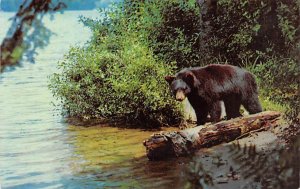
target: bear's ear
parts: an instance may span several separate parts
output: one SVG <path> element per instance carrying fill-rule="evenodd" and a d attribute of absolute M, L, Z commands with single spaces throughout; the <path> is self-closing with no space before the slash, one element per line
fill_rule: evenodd
<path fill-rule="evenodd" d="M 175 77 L 173 76 L 165 76 L 165 80 L 170 84 L 174 81 Z"/>
<path fill-rule="evenodd" d="M 193 86 L 195 82 L 195 77 L 193 73 L 189 72 L 185 74 L 184 78 L 185 82 L 189 84 L 191 86 Z"/>

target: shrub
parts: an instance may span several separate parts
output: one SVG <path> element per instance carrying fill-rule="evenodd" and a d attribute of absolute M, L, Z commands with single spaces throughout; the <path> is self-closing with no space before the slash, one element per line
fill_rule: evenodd
<path fill-rule="evenodd" d="M 241 66 L 242 61 L 246 59 L 252 62 L 265 62 L 269 56 L 289 57 L 290 53 L 297 51 L 297 45 L 299 45 L 299 27 L 300 23 L 299 6 L 300 2 L 296 0 L 290 0 L 270 1 L 266 0 L 260 1 L 251 1 L 241 0 L 237 1 L 225 0 L 211 0 L 205 1 L 187 0 L 143 1 L 126 0 L 124 5 L 127 15 L 130 19 L 139 22 L 139 28 L 135 28 L 136 32 L 146 31 L 147 35 L 144 35 L 144 39 L 149 41 L 150 46 L 159 57 L 163 59 L 166 63 L 176 61 L 177 69 L 181 69 L 185 67 L 205 65 L 219 61 Z"/>
<path fill-rule="evenodd" d="M 262 95 L 269 97 L 272 101 L 277 102 L 283 106 L 287 106 L 286 111 L 286 116 L 292 120 L 295 120 L 298 116 L 300 112 L 300 69 L 299 62 L 291 58 L 269 57 L 267 61 L 263 64 L 259 64 L 254 67 L 252 71 L 258 76 L 260 86 L 264 89 L 262 91 L 265 94 Z"/>
<path fill-rule="evenodd" d="M 153 126 L 174 124 L 180 121 L 181 116 L 178 105 L 170 98 L 167 84 L 164 80 L 164 77 L 172 72 L 173 67 L 155 59 L 153 53 L 133 35 L 131 36 L 127 35 L 126 37 L 118 37 L 119 42 L 117 45 L 121 50 L 115 54 L 107 47 L 112 45 L 110 40 L 104 41 L 99 45 L 92 45 L 85 48 L 73 47 L 65 58 L 60 64 L 61 73 L 54 75 L 51 79 L 51 83 L 50 87 L 55 95 L 60 98 L 64 109 L 68 115 L 87 119 L 94 118 L 122 118 L 131 123 L 149 125 Z"/>
<path fill-rule="evenodd" d="M 219 57 L 223 60 L 235 65 L 241 65 L 241 60 L 247 59 L 253 62 L 259 57 L 259 61 L 263 62 L 270 56 L 278 56 L 288 57 L 291 51 L 294 51 L 297 44 L 297 29 L 299 31 L 300 18 L 299 11 L 299 1 L 295 0 L 287 0 L 271 1 L 267 0 L 259 1 L 251 1 L 241 0 L 237 1 L 225 0 L 210 0 L 211 4 L 207 3 L 207 12 L 203 13 L 201 26 L 203 27 L 204 35 L 200 35 L 201 39 L 205 45 L 204 48 L 208 60 L 215 56 Z M 203 9 L 206 7 L 200 7 Z"/>
<path fill-rule="evenodd" d="M 167 62 L 171 62 L 176 61 L 178 69 L 186 67 L 197 66 L 208 64 L 202 61 L 203 57 L 203 53 L 199 53 L 199 38 L 200 34 L 201 36 L 200 15 L 199 8 L 195 0 L 178 0 L 176 1 L 168 1 L 162 8 L 160 12 L 162 19 L 156 30 L 152 32 L 152 41 L 151 45 L 154 50 L 154 52 Z"/>

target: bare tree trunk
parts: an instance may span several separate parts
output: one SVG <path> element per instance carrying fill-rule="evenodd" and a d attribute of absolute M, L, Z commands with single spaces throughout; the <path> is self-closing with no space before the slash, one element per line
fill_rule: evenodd
<path fill-rule="evenodd" d="M 153 134 L 150 138 L 143 142 L 143 143 L 146 148 L 147 157 L 151 160 L 158 160 L 172 157 L 185 156 L 191 154 L 197 150 L 201 148 L 209 147 L 225 142 L 229 142 L 234 140 L 239 137 L 243 136 L 251 131 L 255 131 L 262 130 L 271 126 L 277 125 L 277 121 L 281 114 L 278 112 L 270 111 L 266 111 L 260 113 L 238 118 L 233 119 L 216 123 L 217 124 L 209 124 L 205 126 L 200 126 L 184 130 L 172 132 L 168 132 Z"/>

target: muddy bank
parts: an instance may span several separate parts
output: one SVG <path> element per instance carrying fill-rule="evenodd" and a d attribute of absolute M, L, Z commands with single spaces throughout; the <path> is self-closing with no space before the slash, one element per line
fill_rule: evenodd
<path fill-rule="evenodd" d="M 204 180 L 195 186 L 205 185 L 209 188 L 231 189 L 240 188 L 296 188 L 299 184 L 298 175 L 300 166 L 299 163 L 299 149 L 300 144 L 299 135 L 300 129 L 299 125 L 294 125 L 282 124 L 282 125 L 265 131 L 254 133 L 246 137 L 229 143 L 223 144 L 207 149 L 200 149 L 195 155 L 193 161 L 196 165 L 201 165 L 201 170 L 197 171 L 209 177 L 211 182 L 205 183 Z M 190 180 L 196 179 L 191 173 Z"/>

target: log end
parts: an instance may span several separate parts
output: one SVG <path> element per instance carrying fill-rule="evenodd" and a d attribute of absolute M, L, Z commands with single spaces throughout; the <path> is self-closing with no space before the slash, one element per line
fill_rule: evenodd
<path fill-rule="evenodd" d="M 175 153 L 172 147 L 171 141 L 165 136 L 159 133 L 153 135 L 148 139 L 143 142 L 143 146 L 144 145 L 146 149 L 146 153 L 149 160 L 160 160 L 175 156 Z"/>

